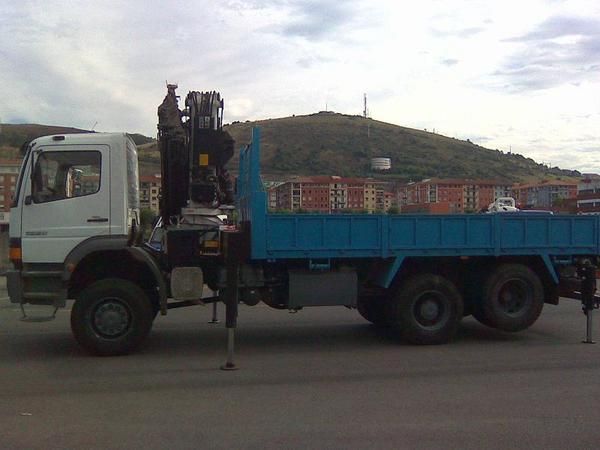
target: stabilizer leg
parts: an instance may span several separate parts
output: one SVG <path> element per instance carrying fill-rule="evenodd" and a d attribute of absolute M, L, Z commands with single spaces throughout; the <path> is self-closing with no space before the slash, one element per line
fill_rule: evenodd
<path fill-rule="evenodd" d="M 579 268 L 579 274 L 582 279 L 581 286 L 581 293 L 582 309 L 586 317 L 586 339 L 581 342 L 589 344 L 595 344 L 592 333 L 593 317 L 593 310 L 599 308 L 598 300 L 595 295 L 596 289 L 596 267 L 589 263 Z"/>
<path fill-rule="evenodd" d="M 212 319 L 207 323 L 212 324 L 219 324 L 220 322 L 218 319 L 218 302 L 214 302 L 212 306 Z M 216 292 L 213 292 L 213 296 L 216 296 Z"/>
<path fill-rule="evenodd" d="M 238 368 L 234 361 L 234 353 L 235 329 L 237 325 L 238 307 L 238 295 L 239 273 L 240 260 L 238 252 L 240 236 L 241 233 L 231 232 L 226 234 L 225 238 L 226 244 L 226 264 L 227 286 L 225 292 L 226 318 L 226 327 L 228 331 L 227 350 L 228 348 L 226 363 L 220 367 L 223 370 L 237 370 Z"/>

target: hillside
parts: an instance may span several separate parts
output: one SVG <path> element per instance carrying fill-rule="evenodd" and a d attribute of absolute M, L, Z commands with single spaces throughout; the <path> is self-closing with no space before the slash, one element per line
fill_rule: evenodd
<path fill-rule="evenodd" d="M 412 129 L 361 117 L 326 112 L 316 114 L 242 123 L 238 122 L 225 126 L 236 141 L 236 149 L 249 142 L 252 127 L 259 126 L 262 132 L 261 153 L 262 172 L 278 176 L 292 175 L 313 175 L 372 176 L 369 167 L 370 158 L 380 156 L 392 158 L 392 170 L 380 177 L 418 180 L 429 177 L 473 178 L 495 178 L 526 182 L 542 179 L 578 177 L 580 172 L 547 167 L 521 155 L 492 150 L 464 141 L 420 130 Z M 87 132 L 79 129 L 38 125 L 2 125 L 0 136 L 0 148 L 3 152 L 12 151 L 25 140 L 29 140 L 41 135 L 72 132 Z M 160 171 L 156 140 L 138 134 L 131 134 L 139 147 L 139 156 L 142 173 L 155 173 Z M 229 166 L 234 172 L 237 167 L 237 151 Z"/>
<path fill-rule="evenodd" d="M 547 167 L 521 155 L 505 153 L 484 148 L 467 141 L 463 141 L 424 131 L 407 128 L 357 116 L 351 116 L 326 112 L 316 114 L 255 122 L 235 123 L 226 127 L 239 145 L 249 141 L 252 126 L 260 126 L 262 133 L 262 169 L 265 173 L 332 174 L 347 176 L 370 176 L 369 165 L 370 158 L 379 156 L 392 158 L 392 168 L 388 176 L 417 180 L 428 177 L 497 178 L 521 181 L 536 179 L 579 176 L 579 172 Z"/>

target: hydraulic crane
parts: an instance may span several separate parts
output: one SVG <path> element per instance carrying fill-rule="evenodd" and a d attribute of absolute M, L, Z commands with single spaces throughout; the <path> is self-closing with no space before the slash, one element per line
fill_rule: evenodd
<path fill-rule="evenodd" d="M 167 224 L 183 220 L 189 223 L 197 223 L 197 216 L 216 216 L 221 205 L 231 205 L 234 200 L 232 184 L 225 166 L 234 153 L 234 142 L 229 133 L 223 130 L 223 115 L 224 101 L 218 92 L 189 92 L 185 100 L 185 108 L 180 111 L 176 91 L 177 85 L 167 84 L 167 94 L 158 109 L 158 134 L 161 159 L 162 181 L 161 212 L 163 223 Z"/>

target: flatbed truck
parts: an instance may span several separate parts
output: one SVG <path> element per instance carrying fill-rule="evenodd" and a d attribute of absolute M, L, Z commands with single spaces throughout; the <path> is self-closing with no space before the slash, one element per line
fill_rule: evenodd
<path fill-rule="evenodd" d="M 545 304 L 558 304 L 560 296 L 580 299 L 588 319 L 587 341 L 591 342 L 591 311 L 599 306 L 595 290 L 595 275 L 600 253 L 600 216 L 530 214 L 525 213 L 430 215 L 400 214 L 283 214 L 268 211 L 266 194 L 260 176 L 260 129 L 254 128 L 250 144 L 241 149 L 234 210 L 214 200 L 228 195 L 210 184 L 224 179 L 208 150 L 194 151 L 179 130 L 161 143 L 163 156 L 176 153 L 178 160 L 163 160 L 163 191 L 161 238 L 158 246 L 135 243 L 140 221 L 137 148 L 128 135 L 98 133 L 42 137 L 27 145 L 11 210 L 10 255 L 14 267 L 7 275 L 11 303 L 63 307 L 72 298 L 71 326 L 75 339 L 88 351 L 99 356 L 131 353 L 142 344 L 159 312 L 166 315 L 169 309 L 218 302 L 225 302 L 229 337 L 227 368 L 233 368 L 233 339 L 239 302 L 252 306 L 262 302 L 273 308 L 295 311 L 314 306 L 338 306 L 354 309 L 375 326 L 388 328 L 400 338 L 413 344 L 442 344 L 451 340 L 464 316 L 471 315 L 488 327 L 510 332 L 526 330 L 537 320 Z M 208 134 L 221 132 L 220 121 L 197 120 L 192 112 L 187 126 L 188 140 L 194 126 L 208 126 Z M 195 137 L 228 149 L 232 144 L 221 136 L 204 140 L 201 133 Z M 176 185 L 177 173 L 192 173 L 184 189 Z M 189 199 L 205 199 L 208 191 L 212 203 L 199 205 Z M 218 217 L 225 212 L 232 219 L 226 224 Z M 199 115 L 212 113 L 198 107 Z M 207 297 L 205 285 L 215 294 Z"/>

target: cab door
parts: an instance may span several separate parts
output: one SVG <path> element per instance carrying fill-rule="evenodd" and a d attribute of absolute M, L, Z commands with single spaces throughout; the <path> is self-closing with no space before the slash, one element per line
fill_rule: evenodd
<path fill-rule="evenodd" d="M 34 152 L 29 171 L 30 175 L 30 182 L 25 188 L 22 210 L 22 257 L 24 263 L 63 263 L 70 251 L 83 241 L 94 236 L 110 235 L 110 154 L 109 147 L 105 145 L 66 145 L 41 147 Z"/>

